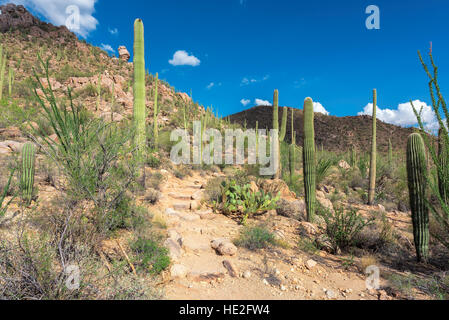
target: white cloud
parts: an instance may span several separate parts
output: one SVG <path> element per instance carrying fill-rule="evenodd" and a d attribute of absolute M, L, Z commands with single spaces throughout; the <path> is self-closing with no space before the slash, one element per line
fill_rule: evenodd
<path fill-rule="evenodd" d="M 85 38 L 91 31 L 95 30 L 99 22 L 93 15 L 95 11 L 94 7 L 97 0 L 2 0 L 1 3 L 12 3 L 24 5 L 28 9 L 43 16 L 51 23 L 57 26 L 65 25 L 68 27 L 72 24 L 74 20 L 70 20 L 70 23 L 68 19 L 73 13 L 73 11 L 65 11 L 70 7 L 76 6 L 79 10 L 79 28 L 68 28 L 72 31 Z"/>
<path fill-rule="evenodd" d="M 405 103 L 399 104 L 397 109 L 381 109 L 377 106 L 376 114 L 378 119 L 384 122 L 404 127 L 416 126 L 418 123 L 415 115 L 413 111 L 412 104 L 409 102 Z M 438 130 L 439 124 L 434 111 L 433 111 L 432 107 L 423 102 L 416 100 L 412 102 L 414 106 L 418 112 L 422 109 L 421 114 L 422 120 L 427 130 L 432 130 L 430 131 Z M 369 103 L 364 109 L 363 111 L 358 113 L 358 115 L 372 115 L 373 108 L 373 104 Z"/>
<path fill-rule="evenodd" d="M 119 33 L 117 28 L 112 28 L 114 29 L 109 28 L 108 30 L 111 35 L 117 35 Z"/>
<path fill-rule="evenodd" d="M 194 56 L 193 55 L 189 55 L 186 51 L 182 50 L 177 50 L 179 51 L 176 51 L 173 57 L 173 59 L 169 60 L 169 63 L 174 66 L 180 66 L 185 65 L 192 66 L 196 66 L 200 65 L 200 60 Z"/>
<path fill-rule="evenodd" d="M 314 102 L 313 104 L 314 112 L 319 113 L 321 113 L 325 115 L 329 115 L 329 112 L 324 108 L 322 104 L 318 102 Z"/>
<path fill-rule="evenodd" d="M 207 84 L 207 89 L 209 89 L 209 90 L 213 88 L 215 85 L 215 84 L 216 83 L 212 82 L 208 85 Z"/>
<path fill-rule="evenodd" d="M 251 101 L 248 99 L 241 99 L 240 103 L 244 106 L 246 107 L 249 103 L 250 104 Z"/>
<path fill-rule="evenodd" d="M 269 101 L 260 99 L 255 99 L 255 104 L 258 106 L 272 106 L 272 105 Z"/>
<path fill-rule="evenodd" d="M 264 77 L 260 79 L 244 77 L 242 80 L 240 85 L 242 86 L 246 86 L 250 84 L 256 83 L 268 80 L 270 77 L 269 75 L 265 75 Z"/>
<path fill-rule="evenodd" d="M 108 52 L 114 53 L 115 51 L 112 47 L 112 46 L 108 44 L 104 44 L 102 43 L 100 47 L 102 49 Z"/>

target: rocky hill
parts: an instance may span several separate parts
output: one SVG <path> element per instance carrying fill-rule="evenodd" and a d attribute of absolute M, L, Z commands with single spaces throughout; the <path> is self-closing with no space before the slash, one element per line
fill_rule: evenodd
<path fill-rule="evenodd" d="M 121 121 L 132 116 L 133 102 L 132 84 L 133 72 L 133 63 L 129 62 L 130 54 L 124 46 L 118 48 L 119 58 L 109 56 L 106 52 L 79 39 L 64 26 L 58 27 L 41 21 L 30 13 L 21 5 L 8 4 L 0 6 L 0 40 L 6 60 L 1 105 L 4 111 L 0 117 L 0 128 L 19 127 L 21 123 L 42 121 L 36 117 L 36 104 L 32 94 L 34 70 L 38 73 L 41 82 L 47 87 L 44 70 L 38 59 L 38 54 L 45 61 L 49 61 L 49 72 L 50 84 L 60 102 L 67 102 L 67 89 L 71 87 L 74 103 L 81 105 L 94 116 Z M 158 102 L 160 109 L 159 121 L 162 130 L 181 126 L 183 106 L 187 106 L 190 115 L 194 116 L 204 112 L 204 108 L 193 102 L 186 93 L 178 92 L 165 81 L 159 80 L 158 91 Z M 153 110 L 155 74 L 146 74 L 148 122 L 152 121 Z M 10 73 L 12 76 L 11 92 L 9 92 Z M 99 82 L 101 90 L 100 97 L 98 94 Z M 19 115 L 13 111 L 21 110 Z"/>
<path fill-rule="evenodd" d="M 338 117 L 315 113 L 315 134 L 317 147 L 330 151 L 348 151 L 353 145 L 358 150 L 369 151 L 371 144 L 372 117 L 368 116 Z M 403 151 L 406 147 L 407 137 L 413 132 L 413 128 L 404 128 L 382 122 L 377 120 L 377 142 L 379 150 L 386 152 L 388 149 L 388 140 L 391 139 L 393 147 L 396 151 Z M 272 107 L 262 106 L 257 106 L 252 108 L 230 116 L 231 121 L 244 125 L 245 120 L 248 128 L 255 128 L 257 120 L 259 123 L 259 128 L 272 128 Z M 302 145 L 303 139 L 302 125 L 303 123 L 303 111 L 298 109 L 294 109 L 294 122 L 297 139 L 297 144 Z M 286 141 L 291 142 L 291 108 L 289 108 L 287 126 Z M 280 108 L 280 119 L 283 112 Z"/>

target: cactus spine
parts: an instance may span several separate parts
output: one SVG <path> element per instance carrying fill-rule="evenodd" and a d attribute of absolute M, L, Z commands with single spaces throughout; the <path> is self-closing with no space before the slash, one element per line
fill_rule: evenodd
<path fill-rule="evenodd" d="M 143 166 L 143 162 L 145 157 L 146 143 L 146 132 L 145 128 L 146 112 L 146 106 L 145 102 L 146 98 L 145 87 L 145 72 L 144 27 L 141 19 L 136 19 L 134 25 L 134 84 L 133 88 L 134 100 L 134 105 L 133 112 L 135 131 L 135 139 L 136 157 L 139 164 Z M 142 170 L 141 176 L 142 180 L 141 183 L 143 187 L 145 178 L 144 174 L 144 170 Z"/>
<path fill-rule="evenodd" d="M 376 129 L 377 122 L 376 118 L 377 104 L 377 91 L 375 88 L 373 91 L 373 114 L 372 119 L 373 117 L 372 134 L 372 146 L 370 164 L 369 188 L 368 197 L 368 205 L 373 205 L 375 196 L 376 173 L 377 152 L 376 137 L 376 133 L 377 127 Z"/>
<path fill-rule="evenodd" d="M 417 255 L 418 262 L 426 261 L 428 257 L 429 235 L 429 210 L 426 201 L 427 177 L 428 173 L 425 148 L 423 140 L 419 133 L 414 133 L 409 136 L 407 144 L 407 166 L 408 184 L 410 200 L 410 205 L 412 213 L 414 239 Z"/>
<path fill-rule="evenodd" d="M 309 222 L 313 222 L 315 213 L 315 206 L 316 198 L 315 194 L 316 186 L 316 170 L 315 166 L 316 162 L 314 128 L 314 117 L 313 100 L 310 98 L 306 98 L 304 105 L 304 131 L 303 154 L 304 181 L 307 218 Z"/>
<path fill-rule="evenodd" d="M 154 145 L 154 146 L 157 151 L 159 143 L 158 138 L 159 138 L 158 131 L 159 127 L 158 126 L 158 118 L 159 114 L 158 103 L 158 73 L 156 73 L 155 83 L 154 96 L 154 121 L 153 119 L 154 125 L 153 133 Z"/>
<path fill-rule="evenodd" d="M 438 156 L 439 166 L 437 166 L 438 172 L 438 182 L 439 192 L 442 199 L 446 205 L 449 205 L 449 168 L 448 157 L 449 155 L 446 148 L 445 143 L 444 130 L 440 127 L 438 134 Z"/>
<path fill-rule="evenodd" d="M 24 145 L 22 152 L 22 165 L 21 184 L 22 198 L 28 206 L 31 203 L 33 195 L 33 191 L 35 168 L 35 146 L 29 142 Z"/>

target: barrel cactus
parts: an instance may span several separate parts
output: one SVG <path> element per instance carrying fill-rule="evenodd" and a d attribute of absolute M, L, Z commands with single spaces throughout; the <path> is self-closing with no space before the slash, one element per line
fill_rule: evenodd
<path fill-rule="evenodd" d="M 32 200 L 33 195 L 33 191 L 35 170 L 35 147 L 32 143 L 28 142 L 23 146 L 22 153 L 22 164 L 21 181 L 20 186 L 22 194 L 22 198 L 26 204 L 30 204 Z"/>
<path fill-rule="evenodd" d="M 418 133 L 414 133 L 409 136 L 407 144 L 407 170 L 410 204 L 412 216 L 414 240 L 417 254 L 417 258 L 419 262 L 424 262 L 428 259 L 429 243 L 429 210 L 427 204 L 427 179 L 428 172 L 424 142 L 422 136 Z"/>
<path fill-rule="evenodd" d="M 304 105 L 304 128 L 303 151 L 304 184 L 307 215 L 307 219 L 309 222 L 313 222 L 315 213 L 315 209 L 316 197 L 315 193 L 316 189 L 316 162 L 315 145 L 314 122 L 314 117 L 313 100 L 310 98 L 306 98 Z"/>

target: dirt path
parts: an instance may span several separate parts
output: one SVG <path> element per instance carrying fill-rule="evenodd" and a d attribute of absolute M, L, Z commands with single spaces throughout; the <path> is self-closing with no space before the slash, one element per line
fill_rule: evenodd
<path fill-rule="evenodd" d="M 378 292 L 370 292 L 366 289 L 365 276 L 358 271 L 356 267 L 345 269 L 341 260 L 324 252 L 317 254 L 307 254 L 297 249 L 297 239 L 285 239 L 290 245 L 289 249 L 275 248 L 252 251 L 242 248 L 236 248 L 230 244 L 238 235 L 242 227 L 236 222 L 224 216 L 204 210 L 196 210 L 204 190 L 200 187 L 208 180 L 196 174 L 181 181 L 171 176 L 161 189 L 163 196 L 157 208 L 162 212 L 167 225 L 168 238 L 165 245 L 169 248 L 172 262 L 165 289 L 165 298 L 171 300 L 187 299 L 192 300 L 214 299 L 237 300 L 259 299 L 263 300 L 284 299 L 378 299 Z M 271 224 L 283 229 L 281 234 L 297 233 L 297 222 L 287 218 L 275 216 L 269 218 Z M 212 246 L 219 238 L 231 254 L 236 251 L 234 255 L 220 255 Z"/>

